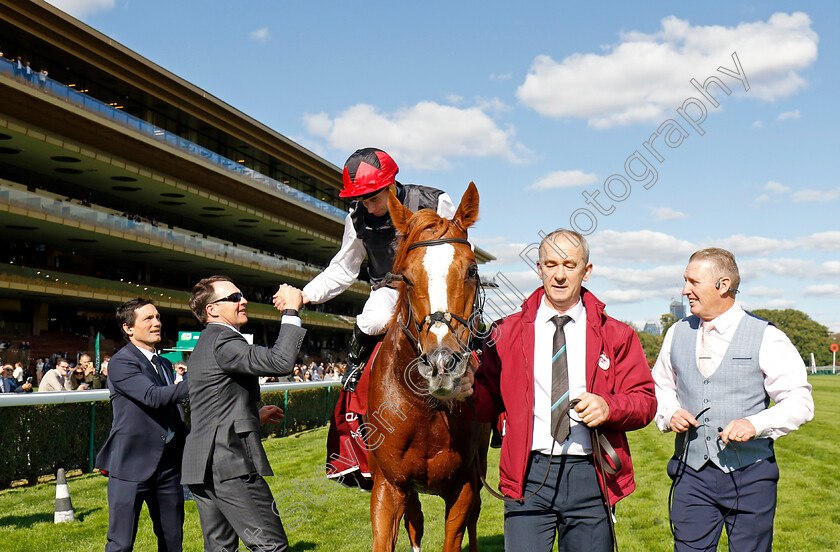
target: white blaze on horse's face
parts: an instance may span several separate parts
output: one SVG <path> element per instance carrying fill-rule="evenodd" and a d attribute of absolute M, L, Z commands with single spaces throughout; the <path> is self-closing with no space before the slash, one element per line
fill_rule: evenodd
<path fill-rule="evenodd" d="M 451 244 L 441 244 L 426 248 L 423 263 L 428 279 L 428 293 L 431 313 L 440 312 L 449 312 L 447 279 L 455 254 L 455 247 Z M 430 326 L 430 331 L 438 337 L 438 346 L 440 346 L 444 337 L 449 330 L 447 326 L 439 321 Z"/>

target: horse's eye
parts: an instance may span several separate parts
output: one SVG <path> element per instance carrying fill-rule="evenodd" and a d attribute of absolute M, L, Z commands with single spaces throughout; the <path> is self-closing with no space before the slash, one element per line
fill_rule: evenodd
<path fill-rule="evenodd" d="M 477 267 L 473 265 L 468 269 L 467 278 L 471 279 L 475 279 L 478 278 L 478 269 Z"/>

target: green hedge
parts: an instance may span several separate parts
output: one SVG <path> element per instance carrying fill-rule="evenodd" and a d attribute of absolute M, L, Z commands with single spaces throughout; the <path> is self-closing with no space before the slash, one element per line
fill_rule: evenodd
<path fill-rule="evenodd" d="M 3 421 L 0 441 L 0 489 L 8 487 L 13 480 L 25 479 L 33 485 L 41 475 L 54 474 L 57 468 L 89 470 L 91 463 L 91 421 L 93 417 L 93 457 L 109 435 L 112 419 L 112 410 L 109 402 L 90 403 L 60 404 L 32 406 L 13 406 L 0 408 Z M 327 423 L 337 401 L 340 388 L 320 387 L 312 389 L 263 393 L 259 405 L 273 404 L 285 409 L 285 421 L 280 424 L 267 424 L 261 429 L 264 437 L 282 436 L 322 426 Z M 184 411 L 189 425 L 189 407 Z"/>

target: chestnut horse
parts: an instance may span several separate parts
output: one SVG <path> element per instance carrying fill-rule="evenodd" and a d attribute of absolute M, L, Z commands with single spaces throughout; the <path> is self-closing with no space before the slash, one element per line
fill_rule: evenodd
<path fill-rule="evenodd" d="M 477 220 L 479 197 L 474 184 L 470 183 L 452 220 L 445 219 L 428 209 L 412 213 L 391 194 L 388 205 L 394 226 L 402 235 L 394 266 L 395 279 L 402 281 L 397 309 L 370 371 L 368 403 L 369 462 L 373 480 L 371 507 L 374 552 L 392 552 L 395 548 L 401 518 L 405 517 L 405 524 L 414 551 L 419 551 L 423 530 L 423 518 L 418 493 L 434 494 L 444 498 L 446 510 L 443 552 L 460 552 L 465 529 L 469 531 L 470 551 L 477 552 L 476 525 L 480 507 L 479 465 L 476 460 L 477 426 L 470 407 L 454 400 L 469 364 L 470 320 L 480 292 L 475 256 L 466 238 L 468 229 Z"/>

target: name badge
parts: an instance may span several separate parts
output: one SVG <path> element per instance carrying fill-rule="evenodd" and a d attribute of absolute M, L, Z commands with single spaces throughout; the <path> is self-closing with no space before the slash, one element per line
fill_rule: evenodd
<path fill-rule="evenodd" d="M 610 361 L 608 357 L 602 352 L 600 355 L 598 362 L 598 366 L 603 370 L 605 370 L 609 369 L 610 365 Z"/>

